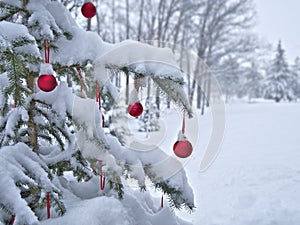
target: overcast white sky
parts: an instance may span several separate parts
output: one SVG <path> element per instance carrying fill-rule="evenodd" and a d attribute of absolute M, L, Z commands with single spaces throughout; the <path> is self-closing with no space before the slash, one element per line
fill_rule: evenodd
<path fill-rule="evenodd" d="M 295 57 L 298 56 L 300 57 L 300 0 L 254 0 L 257 8 L 258 16 L 258 22 L 256 30 L 260 35 L 274 46 L 275 46 L 280 38 L 284 47 L 286 51 L 286 55 L 291 63 L 293 62 Z"/>

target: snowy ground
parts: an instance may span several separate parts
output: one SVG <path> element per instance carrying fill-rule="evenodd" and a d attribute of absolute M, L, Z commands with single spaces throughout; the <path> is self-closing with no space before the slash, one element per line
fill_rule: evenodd
<path fill-rule="evenodd" d="M 300 225 L 300 103 L 256 103 L 250 104 L 242 103 L 227 105 L 226 114 L 226 129 L 221 151 L 213 165 L 204 173 L 197 172 L 199 168 L 200 159 L 208 142 L 210 133 L 211 117 L 209 113 L 199 119 L 200 133 L 198 146 L 186 168 L 190 181 L 195 193 L 197 209 L 190 215 L 182 211 L 177 213 L 182 217 L 191 221 L 196 225 L 296 225 Z M 171 115 L 168 120 L 172 121 Z"/>

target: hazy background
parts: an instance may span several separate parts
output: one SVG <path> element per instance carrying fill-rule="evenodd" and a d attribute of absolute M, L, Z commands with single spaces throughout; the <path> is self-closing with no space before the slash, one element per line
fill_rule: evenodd
<path fill-rule="evenodd" d="M 300 49 L 300 31 L 299 26 L 300 16 L 299 12 L 300 8 L 300 0 L 255 0 L 256 7 L 258 15 L 258 21 L 257 25 L 255 29 L 262 38 L 272 43 L 277 43 L 278 40 L 281 39 L 286 50 L 287 56 L 290 62 L 294 60 L 295 57 L 299 55 Z"/>

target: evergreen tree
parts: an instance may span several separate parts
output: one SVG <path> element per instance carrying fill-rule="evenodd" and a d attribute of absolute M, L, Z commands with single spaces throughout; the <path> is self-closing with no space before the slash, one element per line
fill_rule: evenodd
<path fill-rule="evenodd" d="M 159 113 L 153 100 L 152 102 L 150 98 L 147 98 L 145 102 L 145 110 L 144 112 L 139 119 L 140 126 L 139 129 L 140 132 L 154 132 L 159 130 L 160 128 L 159 122 L 158 119 L 158 113 Z"/>
<path fill-rule="evenodd" d="M 267 72 L 267 75 L 265 85 L 265 97 L 269 99 L 273 99 L 277 102 L 288 99 L 289 100 L 293 99 L 294 95 L 290 85 L 293 81 L 291 75 L 288 64 L 285 58 L 285 52 L 283 48 L 282 47 L 281 42 L 280 40 L 277 46 L 276 53 L 275 57 L 272 62 L 271 67 Z"/>
<path fill-rule="evenodd" d="M 291 86 L 296 97 L 299 98 L 300 96 L 300 58 L 298 57 L 297 56 L 292 67 L 292 74 L 294 82 L 291 83 Z"/>
<path fill-rule="evenodd" d="M 164 178 L 163 169 L 156 169 L 154 159 L 168 158 L 158 147 L 155 152 L 139 154 L 121 145 L 117 138 L 103 132 L 101 113 L 92 99 L 95 93 L 96 82 L 106 90 L 100 98 L 109 98 L 116 102 L 116 89 L 109 80 L 103 80 L 103 75 L 94 65 L 93 72 L 89 72 L 96 59 L 116 47 L 105 43 L 96 34 L 84 31 L 77 25 L 69 12 L 59 1 L 41 0 L 11 0 L 0 2 L 0 146 L 0 207 L 0 221 L 9 225 L 12 214 L 15 218 L 15 224 L 37 224 L 46 218 L 46 204 L 49 195 L 51 208 L 56 210 L 55 216 L 62 215 L 74 204 L 80 205 L 84 200 L 93 199 L 106 204 L 122 205 L 124 210 L 133 207 L 123 222 L 127 224 L 135 220 L 146 219 L 150 211 L 143 214 L 145 196 L 136 194 L 132 189 L 124 186 L 123 179 L 128 178 L 136 179 L 141 189 L 145 189 L 146 176 L 159 189 L 168 195 L 171 206 L 177 208 L 185 207 L 191 211 L 194 207 L 192 190 L 188 183 L 185 173 L 182 169 L 172 177 Z M 104 63 L 105 69 L 122 71 L 138 77 L 150 76 L 166 95 L 191 114 L 191 110 L 183 90 L 183 79 L 149 69 L 144 71 L 122 64 L 117 63 L 119 59 L 110 59 L 111 61 L 98 61 L 98 65 Z M 36 79 L 43 70 L 53 72 L 60 83 L 53 92 L 43 92 L 38 89 Z M 113 218 L 117 216 L 113 213 L 109 214 L 105 207 L 96 206 L 98 210 L 88 217 L 96 220 L 102 212 L 107 214 L 103 217 Z M 50 43 L 50 62 L 53 66 L 54 72 L 49 65 L 44 63 L 45 43 Z M 103 171 L 109 185 L 99 192 L 99 176 Z M 149 224 L 161 224 L 161 214 L 153 212 L 151 216 L 159 219 L 149 220 Z M 83 88 L 80 97 L 76 96 L 73 89 L 80 84 Z M 64 175 L 70 171 L 77 181 L 68 181 Z M 172 224 L 182 224 L 172 214 L 168 214 Z M 160 50 L 140 45 L 141 48 L 156 51 Z M 170 164 L 179 164 L 176 160 L 168 160 Z M 83 72 L 83 78 L 79 79 L 78 70 Z M 81 224 L 78 220 L 72 224 Z M 137 207 L 140 214 L 135 213 Z M 131 202 L 136 202 L 134 207 Z M 10 108 L 11 103 L 15 106 Z"/>

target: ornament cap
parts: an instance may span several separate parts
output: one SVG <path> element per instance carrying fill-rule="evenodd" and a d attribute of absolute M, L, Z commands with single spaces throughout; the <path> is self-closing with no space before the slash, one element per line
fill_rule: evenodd
<path fill-rule="evenodd" d="M 178 133 L 177 140 L 180 141 L 187 141 L 187 137 L 186 136 L 182 131 L 181 129 Z"/>

